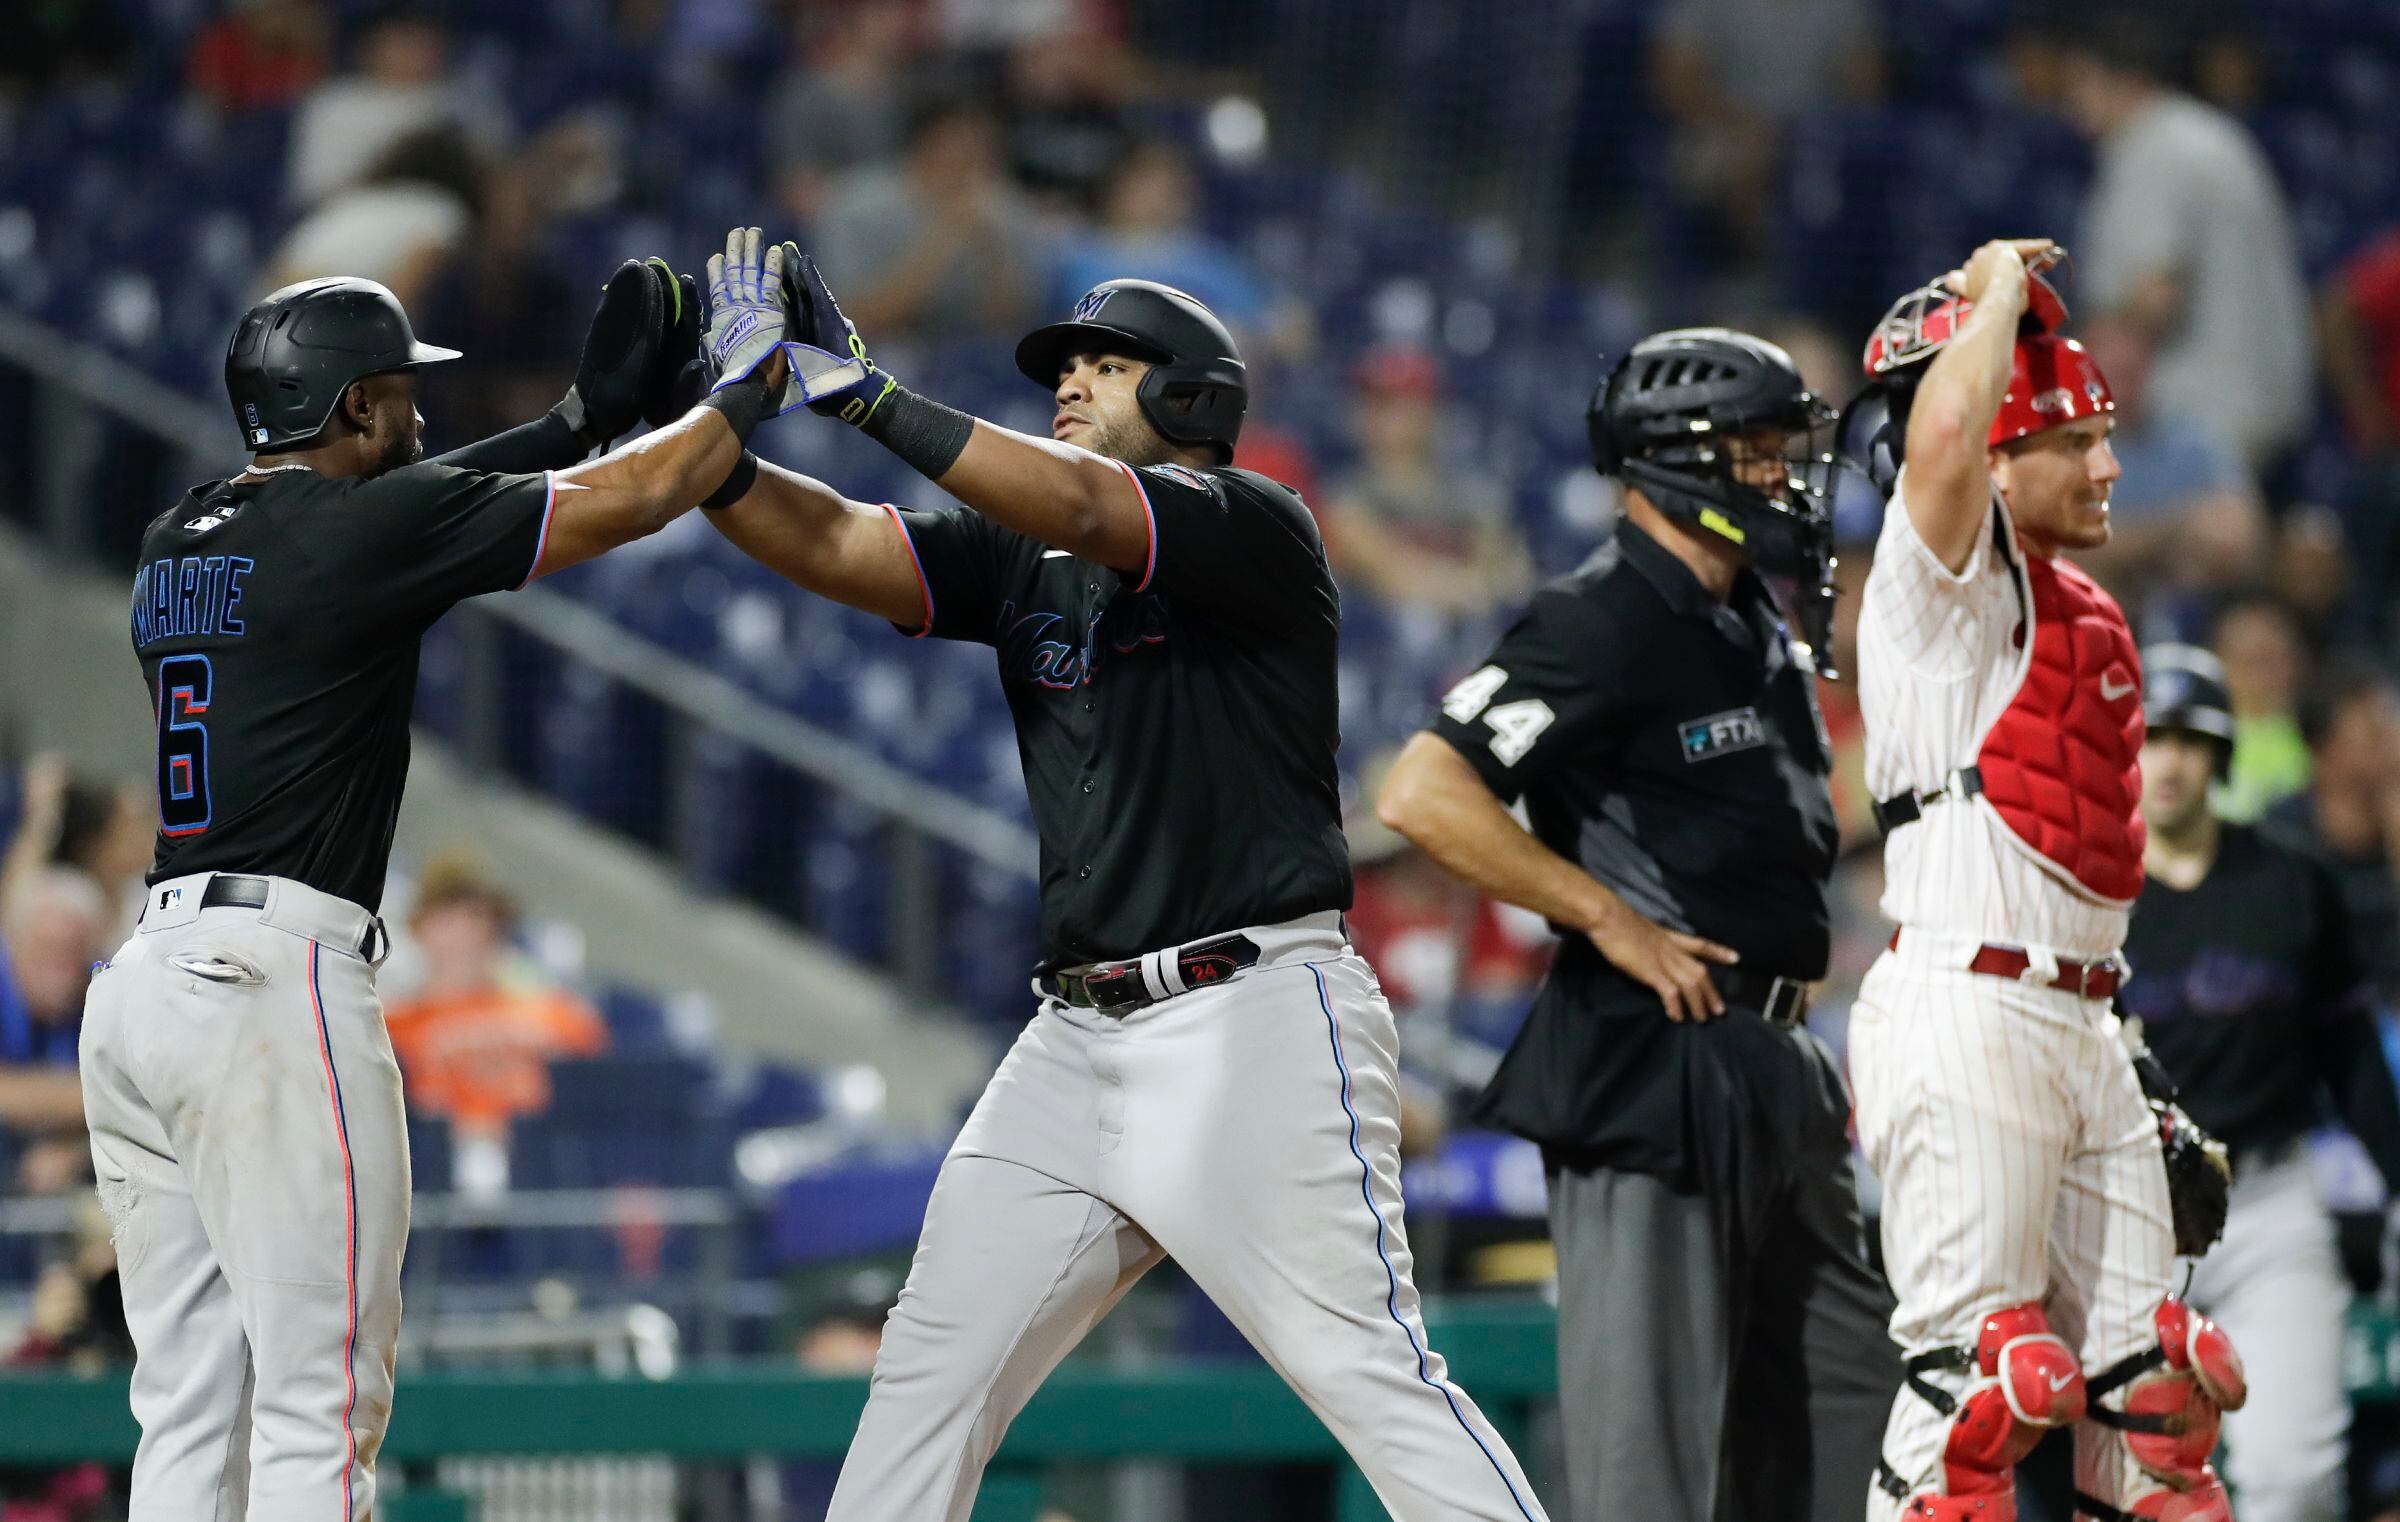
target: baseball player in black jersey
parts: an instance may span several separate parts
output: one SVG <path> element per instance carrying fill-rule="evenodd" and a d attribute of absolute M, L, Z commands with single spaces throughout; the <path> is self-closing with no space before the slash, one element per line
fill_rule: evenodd
<path fill-rule="evenodd" d="M 626 264 L 609 283 L 568 398 L 540 421 L 421 464 L 418 372 L 458 353 L 419 342 L 393 294 L 371 281 L 329 278 L 277 290 L 242 318 L 227 353 L 227 385 L 253 464 L 229 479 L 197 487 L 146 529 L 131 605 L 131 635 L 155 708 L 160 828 L 141 924 L 90 986 L 80 1064 L 100 1195 L 114 1225 L 128 1321 L 138 1352 L 130 1399 L 142 1429 L 131 1494 L 131 1522 L 366 1519 L 375 1507 L 375 1459 L 389 1415 L 410 1187 L 399 1079 L 373 983 L 386 943 L 376 915 L 405 778 L 419 638 L 458 600 L 516 586 L 656 530 L 734 476 L 753 426 L 807 391 L 788 380 L 780 258 L 751 228 L 710 263 L 713 309 L 705 336 L 718 387 L 680 417 L 673 400 L 702 338 L 693 289 L 658 265 Z M 633 446 L 578 466 L 589 449 L 647 415 L 665 425 Z"/>
<path fill-rule="evenodd" d="M 1791 638 L 1764 575 L 1795 578 L 1817 608 L 1831 562 L 1825 463 L 1809 449 L 1831 420 L 1778 347 L 1712 327 L 1660 333 L 1634 346 L 1595 393 L 1589 418 L 1596 467 L 1624 487 L 1625 514 L 1611 541 L 1577 572 L 1553 582 L 1392 766 L 1378 813 L 1469 885 L 1544 915 L 1564 939 L 1527 1021 L 1480 1104 L 1479 1117 L 1542 1143 L 1559 1265 L 1560 1395 L 1572 1515 L 1583 1522 L 1856 1519 L 1901 1369 L 1883 1330 L 1891 1298 L 1867 1265 L 1846 1134 L 1848 1103 L 1835 1060 L 1800 1022 L 1830 953 L 1828 886 L 1837 838 L 1813 651 Z M 1531 829 L 1507 812 L 1521 798 Z"/>
<path fill-rule="evenodd" d="M 1040 841 L 1046 951 L 1035 974 L 1038 1007 L 947 1157 L 832 1505 L 832 1522 L 963 1522 L 1005 1428 L 1048 1373 L 1144 1272 L 1171 1254 L 1331 1427 L 1399 1522 L 1533 1522 L 1544 1515 L 1514 1457 L 1426 1343 L 1401 1215 L 1393 1016 L 1341 924 L 1352 894 L 1335 775 L 1337 596 L 1310 512 L 1288 488 L 1228 464 L 1246 401 L 1244 371 L 1224 325 L 1189 295 L 1125 279 L 1100 286 L 1017 349 L 1019 367 L 1058 401 L 1051 440 L 968 419 L 877 372 L 816 406 L 875 437 L 966 507 L 926 512 L 863 505 L 769 465 L 713 522 L 739 547 L 804 587 L 887 618 L 907 633 L 991 644 L 1013 714 Z M 796 254 L 795 334 L 821 367 L 866 352 L 807 259 Z"/>
<path fill-rule="evenodd" d="M 2344 1470 L 2349 1411 L 2341 1360 L 2348 1289 L 2306 1142 L 2328 1105 L 2358 1138 L 2389 1185 L 2400 1185 L 2400 1102 L 2378 1038 L 2367 967 L 2353 941 L 2338 886 L 2324 864 L 2270 834 L 2216 818 L 2210 806 L 2210 782 L 2226 775 L 2234 725 L 2220 664 L 2205 650 L 2169 644 L 2142 652 L 2147 740 L 2141 754 L 2146 874 L 2125 947 L 2133 972 L 2118 1001 L 2176 1085 L 2191 1117 L 2229 1146 L 2234 1176 L 2224 1238 L 2198 1263 L 2189 1297 L 2242 1348 L 2253 1398 L 2224 1418 L 2228 1475 L 2245 1522 L 2332 1522 L 2348 1514 Z"/>

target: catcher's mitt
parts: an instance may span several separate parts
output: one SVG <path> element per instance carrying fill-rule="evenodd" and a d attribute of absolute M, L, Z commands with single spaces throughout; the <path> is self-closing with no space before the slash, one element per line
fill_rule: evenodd
<path fill-rule="evenodd" d="M 2226 1146 L 2203 1129 L 2179 1106 L 2177 1089 L 2146 1045 L 2133 1048 L 2134 1065 L 2151 1108 L 2158 1121 L 2170 1197 L 2177 1255 L 2199 1258 L 2223 1235 L 2228 1212 L 2231 1171 Z"/>
<path fill-rule="evenodd" d="M 2199 1257 L 2223 1235 L 2227 1217 L 2231 1172 L 2226 1146 L 2201 1128 L 2173 1101 L 2153 1099 L 2148 1102 L 2158 1118 L 2178 1255 Z"/>

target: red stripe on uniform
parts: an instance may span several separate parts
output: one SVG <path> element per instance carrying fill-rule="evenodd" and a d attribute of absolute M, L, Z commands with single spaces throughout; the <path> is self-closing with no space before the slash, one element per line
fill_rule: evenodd
<path fill-rule="evenodd" d="M 347 1136 L 346 1116 L 330 1050 L 330 1036 L 319 985 L 320 944 L 311 940 L 310 993 L 320 1039 L 320 1050 L 334 1115 L 335 1131 L 342 1161 L 345 1213 L 345 1278 L 347 1314 L 344 1360 L 346 1397 L 341 1420 L 347 1453 L 343 1478 L 345 1507 L 342 1522 L 350 1522 L 354 1515 L 353 1480 L 357 1463 L 357 1440 L 353 1420 L 357 1398 L 355 1362 L 358 1317 L 356 1192 L 353 1160 Z"/>
<path fill-rule="evenodd" d="M 1137 472 L 1123 461 L 1113 461 L 1127 476 L 1134 486 L 1143 506 L 1148 537 L 1144 571 L 1140 580 L 1131 590 L 1137 593 L 1146 591 L 1154 577 L 1157 557 L 1157 538 L 1154 512 L 1145 486 Z"/>
<path fill-rule="evenodd" d="M 910 560 L 924 601 L 925 617 L 922 626 L 911 634 L 911 638 L 923 638 L 930 634 L 935 621 L 935 605 L 929 582 L 907 526 L 898 509 L 890 503 L 884 503 L 884 510 L 888 513 L 899 532 L 902 544 Z"/>
<path fill-rule="evenodd" d="M 558 491 L 555 472 L 544 471 L 546 491 L 545 508 L 538 533 L 536 551 L 525 578 L 518 584 L 520 588 L 528 584 L 540 574 L 557 502 Z"/>

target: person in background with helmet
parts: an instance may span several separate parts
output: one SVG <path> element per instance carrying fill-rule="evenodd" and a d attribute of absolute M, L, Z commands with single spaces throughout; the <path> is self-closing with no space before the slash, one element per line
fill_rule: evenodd
<path fill-rule="evenodd" d="M 2112 402 L 2104 375 L 2061 327 L 2065 306 L 2039 273 L 2057 254 L 2049 239 L 1989 241 L 1940 280 L 1900 298 L 1869 339 L 1864 364 L 1887 422 L 1863 447 L 1889 502 L 1861 604 L 1857 646 L 1868 780 L 1886 836 L 1884 914 L 1899 927 L 1862 982 L 1847 1031 L 1858 1135 L 1884 1191 L 1881 1232 L 1909 1379 L 1893 1407 L 1867 1510 L 1871 1522 L 2007 1522 L 2016 1515 L 2015 1466 L 2051 1428 L 2075 1430 L 2077 1513 L 2094 1521 L 2230 1522 L 2227 1493 L 2208 1463 L 2220 1412 L 2244 1403 L 2240 1362 L 2223 1331 L 2171 1294 L 2176 1245 L 2162 1137 L 2109 1004 L 2124 976 L 2123 937 L 2143 876 L 2140 660 L 2117 603 L 2066 557 L 2107 542 Z"/>
<path fill-rule="evenodd" d="M 1828 885 L 1838 845 L 1813 645 L 1793 640 L 1766 578 L 1794 579 L 1813 615 L 1830 574 L 1828 412 L 1775 345 L 1720 327 L 1663 332 L 1634 346 L 1596 390 L 1588 416 L 1595 466 L 1622 486 L 1625 513 L 1611 540 L 1576 572 L 1551 583 L 1394 763 L 1378 799 L 1378 815 L 1472 887 L 1546 916 L 1564 941 L 1476 1116 L 1542 1144 L 1559 1272 L 1560 1395 L 1572 1515 L 1582 1522 L 1854 1521 L 1900 1370 L 1882 1328 L 1892 1303 L 1867 1263 L 1846 1132 L 1848 1102 L 1835 1059 L 1801 1022 L 1830 950 Z M 1530 830 L 1508 811 L 1521 798 Z"/>
<path fill-rule="evenodd" d="M 159 829 L 139 927 L 91 981 L 81 1040 L 81 1080 L 99 1196 L 114 1225 L 135 1362 L 130 1405 L 143 1430 L 131 1479 L 130 1522 L 365 1520 L 376 1513 L 376 1460 L 391 1408 L 410 1188 L 401 1085 L 374 983 L 387 943 L 377 914 L 406 776 L 419 643 L 428 626 L 463 598 L 515 587 L 658 529 L 730 478 L 749 432 L 788 388 L 781 272 L 753 228 L 710 263 L 715 312 L 705 337 L 719 386 L 676 421 L 671 398 L 699 355 L 699 324 L 672 315 L 689 290 L 662 266 L 627 262 L 608 283 L 570 396 L 551 415 L 439 461 L 421 461 L 418 371 L 458 353 L 418 342 L 400 302 L 375 282 L 333 277 L 275 291 L 240 320 L 226 355 L 226 383 L 252 463 L 229 479 L 200 485 L 146 528 L 131 604 L 131 638 L 155 707 Z M 577 466 L 590 446 L 654 412 L 669 422 L 638 445 Z M 835 366 L 810 372 L 837 385 L 856 376 Z"/>
<path fill-rule="evenodd" d="M 1544 1514 L 1511 1451 L 1429 1348 L 1414 1286 L 1399 1189 L 1400 1097 L 1393 1015 L 1342 925 L 1353 891 L 1336 773 L 1338 597 L 1310 511 L 1286 486 L 1229 464 L 1247 402 L 1245 370 L 1225 325 L 1190 295 L 1144 280 L 1108 280 L 1018 346 L 1017 365 L 1058 404 L 1049 440 L 1020 435 L 921 397 L 881 371 L 812 405 L 875 439 L 964 505 L 930 512 L 864 505 L 768 464 L 745 496 L 710 516 L 733 544 L 802 587 L 888 619 L 904 633 L 991 644 L 1012 712 L 1039 839 L 1045 951 L 1034 977 L 1038 1008 L 949 1151 L 828 1515 L 830 1522 L 964 1522 L 1001 1435 L 1038 1386 L 1142 1274 L 1170 1255 L 1330 1426 L 1398 1522 L 1538 1522 Z M 789 251 L 800 274 L 792 334 L 822 362 L 866 352 L 808 257 Z"/>
<path fill-rule="evenodd" d="M 2224 1239 L 2197 1265 L 2190 1298 L 2243 1346 L 2254 1400 L 2225 1419 L 2229 1477 L 2247 1522 L 2335 1522 L 2347 1515 L 2346 1450 L 2350 1413 L 2341 1360 L 2349 1289 L 2310 1163 L 2308 1140 L 2328 1099 L 2391 1187 L 2400 1188 L 2400 1102 L 2380 1044 L 2365 963 L 2353 942 L 2337 883 L 2319 861 L 2257 829 L 2219 819 L 2210 803 L 2211 782 L 2225 777 L 2235 728 L 2221 666 L 2212 654 L 2190 646 L 2165 645 L 2143 651 L 2147 737 L 2141 752 L 2146 875 L 2125 947 L 2134 971 L 2118 996 L 2196 1123 L 2228 1144 L 2235 1173 Z"/>

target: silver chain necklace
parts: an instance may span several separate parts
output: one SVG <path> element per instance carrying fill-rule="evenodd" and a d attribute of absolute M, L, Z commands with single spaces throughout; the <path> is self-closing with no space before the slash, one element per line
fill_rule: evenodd
<path fill-rule="evenodd" d="M 253 464 L 245 468 L 240 474 L 249 475 L 267 475 L 286 472 L 311 470 L 314 468 L 302 463 L 292 463 L 270 467 L 264 467 Z"/>

